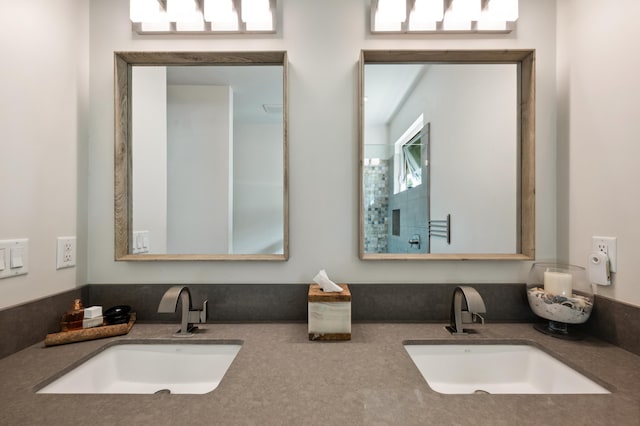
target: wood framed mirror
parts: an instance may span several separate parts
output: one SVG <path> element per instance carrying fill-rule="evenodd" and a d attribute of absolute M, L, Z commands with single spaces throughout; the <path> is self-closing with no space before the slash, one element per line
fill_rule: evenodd
<path fill-rule="evenodd" d="M 115 260 L 122 261 L 234 260 L 283 261 L 288 259 L 288 209 L 287 54 L 283 51 L 259 52 L 115 52 Z"/>
<path fill-rule="evenodd" d="M 359 71 L 359 255 L 362 260 L 530 260 L 535 259 L 535 50 L 362 50 Z"/>

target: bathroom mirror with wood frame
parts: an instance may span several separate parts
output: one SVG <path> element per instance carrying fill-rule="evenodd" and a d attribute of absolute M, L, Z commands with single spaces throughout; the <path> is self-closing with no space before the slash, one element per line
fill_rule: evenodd
<path fill-rule="evenodd" d="M 359 255 L 362 260 L 531 260 L 535 258 L 535 50 L 362 50 L 360 59 L 358 95 L 359 121 Z"/>
<path fill-rule="evenodd" d="M 286 261 L 289 255 L 288 224 L 287 55 L 285 51 L 257 52 L 115 52 L 115 195 L 115 260 L 120 261 L 190 261 L 195 260 L 228 261 Z"/>

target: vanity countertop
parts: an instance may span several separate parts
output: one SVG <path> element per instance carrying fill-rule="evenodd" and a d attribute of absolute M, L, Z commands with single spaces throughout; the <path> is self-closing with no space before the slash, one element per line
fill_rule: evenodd
<path fill-rule="evenodd" d="M 352 324 L 352 341 L 340 342 L 308 341 L 307 325 L 302 323 L 268 324 L 203 324 L 199 334 L 189 339 L 241 339 L 243 347 L 217 389 L 205 395 L 60 395 L 33 393 L 38 384 L 104 345 L 115 340 L 169 338 L 177 329 L 175 324 L 138 324 L 125 336 L 52 347 L 39 343 L 0 360 L 0 425 L 66 425 L 84 423 L 94 426 L 119 424 L 136 425 L 212 424 L 231 425 L 523 425 L 640 425 L 640 356 L 593 338 L 575 342 L 557 339 L 536 332 L 530 324 L 490 324 L 476 327 L 478 334 L 453 338 L 441 324 Z M 607 387 L 613 393 L 601 395 L 443 395 L 431 390 L 402 346 L 404 340 L 464 340 L 489 339 L 515 339 L 535 342 L 566 363 Z"/>

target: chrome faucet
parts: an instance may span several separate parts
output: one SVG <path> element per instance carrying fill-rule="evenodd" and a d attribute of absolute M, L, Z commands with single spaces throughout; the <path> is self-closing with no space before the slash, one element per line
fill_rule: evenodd
<path fill-rule="evenodd" d="M 415 244 L 416 245 L 419 250 L 421 248 L 420 239 L 420 235 L 418 234 L 414 234 L 408 241 L 410 248 L 413 248 Z"/>
<path fill-rule="evenodd" d="M 158 307 L 158 313 L 173 313 L 177 311 L 178 303 L 179 298 L 182 302 L 182 308 L 181 329 L 173 335 L 176 337 L 190 337 L 197 328 L 193 323 L 202 323 L 206 322 L 207 316 L 207 300 L 204 301 L 202 310 L 192 310 L 191 295 L 187 286 L 175 286 L 168 289 L 163 296 Z"/>
<path fill-rule="evenodd" d="M 452 300 L 451 311 L 450 325 L 446 327 L 453 335 L 464 335 L 469 334 L 463 328 L 463 324 L 478 322 L 484 325 L 484 318 L 478 314 L 486 312 L 486 308 L 483 300 L 479 293 L 473 287 L 465 286 L 458 286 L 454 291 Z M 467 309 L 463 311 L 463 298 Z"/>

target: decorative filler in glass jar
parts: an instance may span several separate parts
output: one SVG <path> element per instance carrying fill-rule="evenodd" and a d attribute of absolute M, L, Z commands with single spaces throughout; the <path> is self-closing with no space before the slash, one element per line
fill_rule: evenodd
<path fill-rule="evenodd" d="M 537 315 L 548 320 L 548 324 L 537 324 L 533 326 L 539 331 L 557 337 L 575 340 L 583 337 L 570 328 L 568 324 L 581 324 L 587 321 L 592 311 L 594 300 L 592 289 L 587 279 L 585 269 L 579 266 L 554 263 L 534 263 L 530 271 L 526 287 L 528 302 L 533 312 Z"/>

